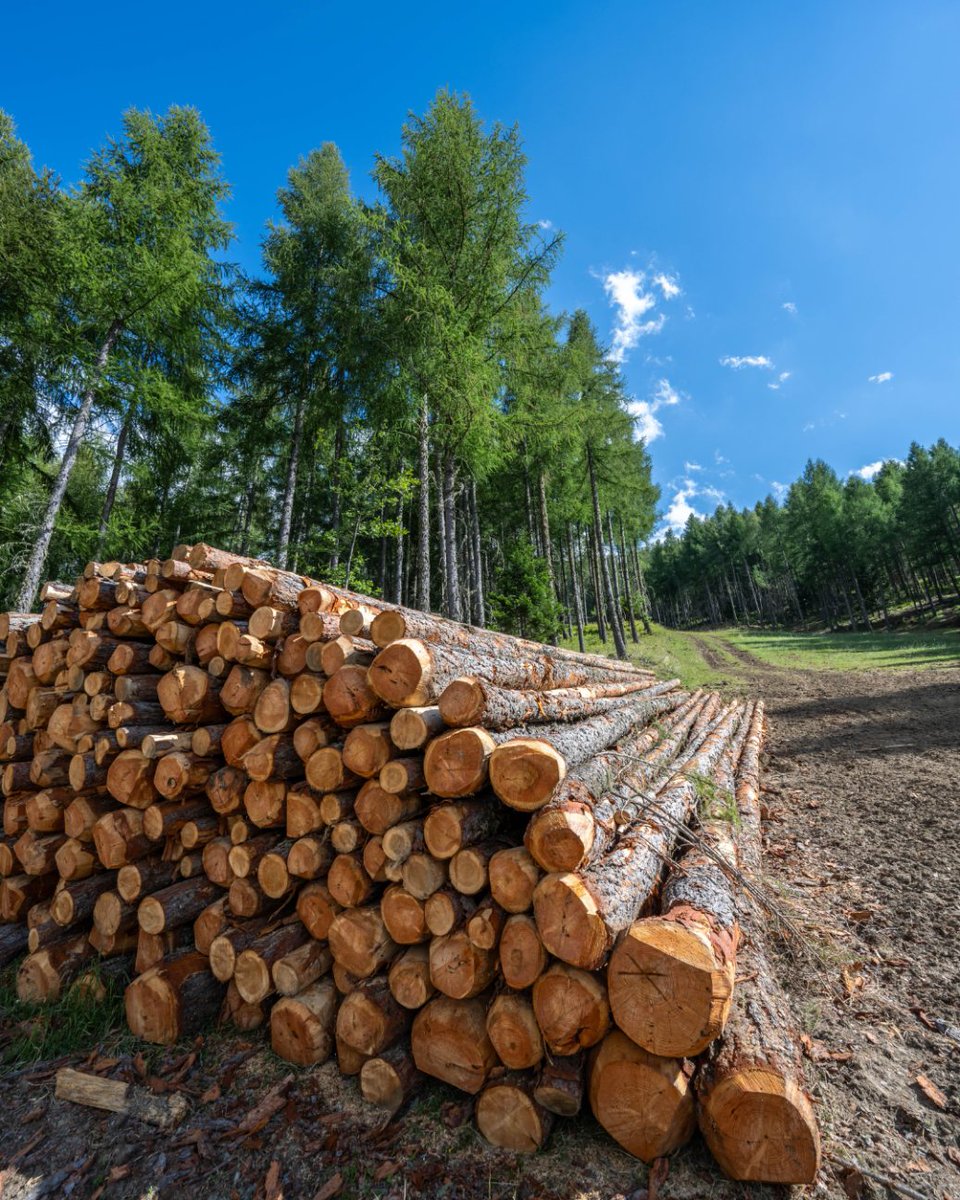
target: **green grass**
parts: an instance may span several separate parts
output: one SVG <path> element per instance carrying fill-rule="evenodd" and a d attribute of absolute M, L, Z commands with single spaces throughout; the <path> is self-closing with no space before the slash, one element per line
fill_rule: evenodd
<path fill-rule="evenodd" d="M 772 665 L 813 670 L 918 669 L 960 665 L 960 630 L 934 630 L 923 632 L 889 632 L 843 634 L 778 632 L 743 629 L 725 629 L 704 637 L 712 644 L 717 640 L 725 641 Z"/>
<path fill-rule="evenodd" d="M 641 635 L 639 646 L 627 639 L 630 660 L 654 670 L 660 678 L 679 677 L 685 688 L 735 686 L 750 669 L 730 648 L 744 651 L 764 663 L 785 668 L 815 670 L 920 669 L 960 665 L 960 630 L 913 632 L 833 634 L 731 628 L 691 633 L 653 625 L 652 635 Z M 612 640 L 601 644 L 594 626 L 589 626 L 585 638 L 587 652 L 613 654 Z M 701 647 L 708 646 L 715 665 L 708 664 Z M 577 649 L 576 638 L 562 644 Z"/>
<path fill-rule="evenodd" d="M 0 972 L 0 1065 L 10 1068 L 72 1054 L 88 1054 L 92 1048 L 109 1038 L 111 1049 L 119 1049 L 122 1043 L 130 1041 L 124 1016 L 123 986 L 110 979 L 101 980 L 106 992 L 105 998 L 98 998 L 89 991 L 75 986 L 67 988 L 58 1001 L 45 1005 L 20 1002 L 16 989 L 16 964 Z"/>

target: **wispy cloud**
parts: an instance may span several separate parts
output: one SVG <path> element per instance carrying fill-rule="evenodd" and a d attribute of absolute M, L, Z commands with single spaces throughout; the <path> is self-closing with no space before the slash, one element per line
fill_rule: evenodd
<path fill-rule="evenodd" d="M 680 288 L 676 278 L 660 273 L 648 281 L 647 271 L 627 269 L 608 273 L 603 278 L 603 285 L 609 301 L 616 313 L 610 357 L 617 362 L 623 362 L 643 337 L 658 333 L 664 326 L 667 317 L 661 312 L 653 313 L 660 299 L 669 300 L 680 294 Z"/>
<path fill-rule="evenodd" d="M 873 479 L 879 472 L 884 464 L 884 460 L 878 460 L 874 462 L 867 464 L 856 470 L 850 472 L 850 474 L 858 476 L 864 480 L 869 481 Z"/>
<path fill-rule="evenodd" d="M 791 376 L 792 372 L 788 371 L 784 371 L 779 373 L 777 380 L 767 385 L 770 390 L 779 390 L 783 383 L 787 381 Z"/>
<path fill-rule="evenodd" d="M 721 357 L 719 361 L 723 365 L 737 370 L 747 367 L 755 367 L 767 369 L 773 369 L 775 365 L 771 359 L 764 355 L 748 356 L 728 356 Z"/>
<path fill-rule="evenodd" d="M 543 230 L 549 230 L 553 228 L 553 222 L 549 219 L 542 219 L 537 221 L 539 228 Z"/>
<path fill-rule="evenodd" d="M 681 534 L 690 517 L 703 518 L 707 513 L 691 503 L 699 496 L 711 501 L 715 505 L 726 501 L 725 493 L 712 485 L 701 483 L 687 476 L 677 483 L 670 503 L 664 515 L 662 523 L 655 536 L 657 540 L 661 539 L 670 531 Z"/>
<path fill-rule="evenodd" d="M 788 301 L 783 303 L 781 307 L 787 312 L 795 315 L 798 311 L 796 303 L 791 301 Z"/>
<path fill-rule="evenodd" d="M 872 383 L 879 384 L 885 383 L 889 381 L 893 378 L 893 372 L 886 371 L 868 377 L 868 381 Z"/>
<path fill-rule="evenodd" d="M 684 468 L 688 473 L 693 472 L 701 471 L 704 469 L 702 465 L 694 462 L 684 462 Z"/>
<path fill-rule="evenodd" d="M 816 426 L 814 422 L 807 422 L 802 428 L 802 432 L 808 432 L 814 430 Z"/>
<path fill-rule="evenodd" d="M 659 273 L 652 278 L 653 285 L 659 287 L 665 299 L 673 299 L 681 294 L 681 289 L 678 280 L 676 276 L 670 276 L 664 273 Z"/>
<path fill-rule="evenodd" d="M 664 434 L 663 426 L 656 413 L 663 408 L 678 405 L 683 397 L 666 378 L 660 378 L 650 400 L 633 400 L 628 403 L 627 407 L 635 422 L 635 438 L 644 440 L 647 445 Z"/>
<path fill-rule="evenodd" d="M 771 487 L 774 497 L 779 501 L 783 499 L 789 490 L 789 485 L 787 484 L 776 481 L 771 481 Z"/>

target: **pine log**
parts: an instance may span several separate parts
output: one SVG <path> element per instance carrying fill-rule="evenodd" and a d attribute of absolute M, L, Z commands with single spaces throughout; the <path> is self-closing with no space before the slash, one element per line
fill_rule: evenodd
<path fill-rule="evenodd" d="M 106 667 L 108 672 L 115 676 L 124 676 L 149 672 L 153 667 L 151 656 L 153 648 L 141 643 L 121 643 L 114 650 L 107 662 Z"/>
<path fill-rule="evenodd" d="M 86 846 L 75 838 L 68 837 L 57 852 L 57 868 L 61 879 L 84 879 L 100 870 L 100 862 L 92 847 Z M 93 836 L 91 831 L 91 842 Z"/>
<path fill-rule="evenodd" d="M 117 809 L 116 802 L 109 796 L 96 793 L 78 794 L 64 812 L 64 832 L 69 838 L 86 843 L 92 842 L 94 828 L 98 820 L 108 813 Z"/>
<path fill-rule="evenodd" d="M 671 778 L 647 804 L 644 818 L 631 824 L 608 854 L 581 873 L 547 874 L 534 892 L 534 909 L 540 934 L 549 952 L 566 963 L 594 970 L 602 964 L 618 935 L 631 925 L 649 900 L 680 829 L 686 821 L 696 801 L 695 775 L 709 774 L 733 733 L 740 712 L 734 709 L 714 726 L 695 753 L 683 762 L 683 769 Z"/>
<path fill-rule="evenodd" d="M 392 995 L 399 1005 L 406 1009 L 417 1010 L 423 1007 L 436 991 L 430 977 L 429 950 L 428 945 L 417 945 L 410 947 L 396 958 L 389 968 L 388 981 Z"/>
<path fill-rule="evenodd" d="M 232 847 L 229 837 L 217 837 L 206 844 L 203 849 L 202 856 L 203 869 L 209 878 L 220 886 L 227 888 L 232 884 L 234 877 L 229 865 L 229 853 Z"/>
<path fill-rule="evenodd" d="M 110 793 L 120 804 L 144 810 L 158 801 L 160 795 L 154 783 L 156 764 L 144 756 L 140 750 L 124 750 L 113 759 L 108 770 L 106 785 Z"/>
<path fill-rule="evenodd" d="M 263 856 L 282 843 L 279 835 L 271 833 L 263 833 L 232 846 L 229 852 L 228 861 L 233 878 L 246 878 L 256 873 L 257 867 Z"/>
<path fill-rule="evenodd" d="M 329 844 L 318 838 L 307 836 L 299 838 L 292 843 L 286 861 L 286 866 L 290 875 L 302 880 L 312 880 L 326 876 L 333 856 Z"/>
<path fill-rule="evenodd" d="M 332 956 L 327 946 L 311 937 L 300 946 L 274 961 L 272 967 L 272 978 L 275 989 L 282 996 L 294 996 L 328 973 L 332 964 Z"/>
<path fill-rule="evenodd" d="M 429 940 L 430 932 L 426 924 L 424 903 L 397 884 L 387 888 L 381 899 L 380 908 L 384 923 L 392 939 L 400 945 L 414 945 Z"/>
<path fill-rule="evenodd" d="M 352 728 L 358 725 L 378 721 L 388 714 L 382 699 L 374 690 L 368 678 L 368 670 L 360 666 L 346 664 L 327 680 L 323 690 L 323 700 L 326 711 L 337 724 L 345 728 Z"/>
<path fill-rule="evenodd" d="M 377 695 L 394 707 L 421 707 L 437 703 L 445 688 L 456 679 L 471 675 L 506 689 L 546 690 L 581 686 L 605 682 L 614 674 L 612 661 L 604 666 L 575 662 L 544 646 L 538 646 L 534 654 L 524 658 L 513 644 L 486 652 L 477 646 L 453 647 L 408 638 L 393 642 L 376 656 L 369 668 L 370 683 Z"/>
<path fill-rule="evenodd" d="M 360 1073 L 360 1086 L 363 1097 L 367 1102 L 394 1114 L 409 1096 L 422 1084 L 424 1076 L 416 1069 L 409 1046 L 404 1042 L 397 1042 L 363 1064 Z"/>
<path fill-rule="evenodd" d="M 638 725 L 645 725 L 677 704 L 677 696 L 655 696 L 649 699 L 626 698 L 613 711 L 585 719 L 574 725 L 555 724 L 536 727 L 536 737 L 514 736 L 500 743 L 491 755 L 489 766 L 490 782 L 497 795 L 505 804 L 524 812 L 534 811 L 548 801 L 571 767 L 588 760 L 617 742 Z"/>
<path fill-rule="evenodd" d="M 260 828 L 282 828 L 285 824 L 285 812 L 286 786 L 282 780 L 267 780 L 265 781 L 251 781 L 244 790 L 243 807 L 251 822 Z"/>
<path fill-rule="evenodd" d="M 192 922 L 206 906 L 214 902 L 219 896 L 218 886 L 204 876 L 196 876 L 173 884 L 142 899 L 138 908 L 138 924 L 146 933 L 157 934 Z"/>
<path fill-rule="evenodd" d="M 426 779 L 423 758 L 418 756 L 396 758 L 383 766 L 379 774 L 379 782 L 384 791 L 395 794 L 403 794 L 423 790 L 426 785 Z"/>
<path fill-rule="evenodd" d="M 248 1031 L 262 1027 L 268 1019 L 273 1005 L 274 996 L 272 995 L 259 1002 L 252 1003 L 244 1001 L 232 979 L 228 984 L 218 1018 L 218 1024 L 230 1024 L 242 1031 Z"/>
<path fill-rule="evenodd" d="M 222 1002 L 225 989 L 209 972 L 206 958 L 195 951 L 186 951 L 135 979 L 126 990 L 125 1003 L 127 1022 L 134 1035 L 152 1043 L 172 1044 L 181 1038 L 195 1034 L 216 1014 Z"/>
<path fill-rule="evenodd" d="M 295 715 L 291 707 L 290 697 L 291 685 L 286 679 L 279 677 L 270 681 L 260 693 L 254 706 L 253 715 L 257 727 L 265 734 L 278 734 L 286 732 L 293 727 Z"/>
<path fill-rule="evenodd" d="M 438 860 L 426 853 L 414 852 L 402 863 L 401 879 L 405 889 L 420 900 L 425 900 L 447 883 L 449 866 L 447 861 Z"/>
<path fill-rule="evenodd" d="M 63 834 L 55 834 L 39 836 L 28 828 L 20 837 L 14 845 L 14 852 L 25 873 L 32 876 L 41 876 L 57 871 L 56 854 L 67 839 Z"/>
<path fill-rule="evenodd" d="M 444 730 L 444 723 L 437 706 L 410 707 L 399 710 L 392 715 L 390 726 L 391 739 L 399 751 L 414 751 L 423 749 L 431 738 Z"/>
<path fill-rule="evenodd" d="M 138 928 L 137 915 L 138 902 L 129 903 L 124 901 L 116 890 L 104 890 L 97 895 L 93 908 L 92 919 L 95 928 L 103 938 L 111 938 L 122 932 L 128 932 Z"/>
<path fill-rule="evenodd" d="M 542 1148 L 548 1137 L 554 1121 L 553 1114 L 542 1107 L 534 1097 L 534 1077 L 520 1074 L 508 1074 L 487 1084 L 476 1101 L 476 1120 L 479 1131 L 488 1142 L 501 1149 L 524 1153 L 532 1153 Z"/>
<path fill-rule="evenodd" d="M 52 894 L 57 883 L 56 874 L 51 873 L 44 875 L 11 874 L 4 877 L 0 886 L 0 917 L 5 922 L 21 921 L 32 906 L 45 900 Z"/>
<path fill-rule="evenodd" d="M 429 933 L 435 936 L 442 936 L 452 932 L 454 928 L 467 923 L 473 916 L 479 906 L 478 901 L 452 888 L 442 888 L 428 897 L 423 905 L 424 920 Z"/>
<path fill-rule="evenodd" d="M 209 811 L 201 816 L 195 816 L 184 823 L 180 829 L 179 834 L 182 845 L 187 850 L 198 849 L 217 836 L 220 830 L 220 821 L 214 813 Z"/>
<path fill-rule="evenodd" d="M 177 952 L 192 948 L 192 927 L 187 924 L 156 934 L 151 934 L 141 928 L 136 935 L 136 954 L 134 966 L 136 974 L 141 974 L 158 966 Z"/>
<path fill-rule="evenodd" d="M 212 943 L 228 926 L 228 914 L 226 898 L 222 896 L 203 909 L 194 920 L 193 929 L 194 945 L 199 952 L 208 956 Z"/>
<path fill-rule="evenodd" d="M 384 721 L 355 726 L 348 734 L 343 742 L 343 761 L 347 768 L 360 777 L 368 779 L 378 776 L 381 770 L 396 753 L 389 732 L 389 722 Z"/>
<path fill-rule="evenodd" d="M 339 620 L 334 614 L 315 612 L 308 612 L 300 614 L 299 628 L 301 635 L 310 643 L 332 641 L 340 635 L 340 625 Z"/>
<path fill-rule="evenodd" d="M 257 1003 L 266 998 L 274 989 L 272 970 L 274 964 L 309 941 L 311 936 L 299 921 L 293 921 L 261 934 L 237 955 L 233 979 L 242 998 L 250 1003 Z M 329 950 L 327 956 L 329 962 Z"/>
<path fill-rule="evenodd" d="M 482 950 L 492 951 L 496 950 L 506 918 L 506 912 L 492 899 L 487 898 L 467 921 L 466 932 L 471 944 Z"/>
<path fill-rule="evenodd" d="M 534 1094 L 537 1101 L 543 1108 L 560 1116 L 573 1117 L 580 1112 L 583 1098 L 586 1055 L 581 1051 L 574 1055 L 548 1058 L 544 1064 Z"/>
<path fill-rule="evenodd" d="M 194 734 L 187 731 L 167 730 L 163 732 L 150 733 L 144 736 L 140 743 L 140 751 L 149 759 L 157 759 L 168 754 L 181 752 L 188 753 L 192 751 L 192 747 Z"/>
<path fill-rule="evenodd" d="M 688 1066 L 683 1060 L 657 1057 L 638 1046 L 618 1029 L 608 1035 L 592 1057 L 589 1072 L 589 1098 L 592 1111 L 601 1125 L 628 1152 L 648 1163 L 670 1154 L 690 1139 L 695 1126 L 694 1104 Z"/>
<path fill-rule="evenodd" d="M 472 998 L 484 991 L 493 979 L 497 971 L 498 959 L 495 950 L 484 949 L 472 943 L 465 930 L 457 930 L 442 937 L 435 937 L 430 941 L 429 952 L 430 977 L 433 985 L 446 996 L 459 1000 Z"/>
<path fill-rule="evenodd" d="M 489 887 L 494 900 L 508 913 L 526 913 L 532 907 L 534 891 L 541 876 L 541 871 L 524 847 L 511 847 L 496 852 L 489 861 Z"/>
<path fill-rule="evenodd" d="M 439 700 L 438 706 L 443 722 L 452 727 L 482 726 L 494 730 L 508 729 L 523 725 L 551 722 L 573 722 L 612 711 L 622 705 L 624 697 L 642 694 L 645 699 L 671 691 L 681 683 L 678 679 L 654 683 L 642 676 L 630 680 L 622 679 L 581 687 L 540 691 L 528 691 L 499 688 L 475 677 L 464 677 L 454 680 L 444 691 Z"/>
<path fill-rule="evenodd" d="M 511 1070 L 520 1070 L 535 1067 L 542 1061 L 544 1054 L 543 1040 L 529 996 L 522 992 L 506 990 L 499 993 L 493 1000 L 487 1013 L 486 1030 L 501 1062 Z"/>
<path fill-rule="evenodd" d="M 143 812 L 133 808 L 120 808 L 99 818 L 92 831 L 93 842 L 100 862 L 106 869 L 117 869 L 153 852 L 154 846 L 143 830 Z"/>
<path fill-rule="evenodd" d="M 333 1051 L 333 1037 L 338 999 L 332 979 L 323 979 L 313 984 L 295 996 L 281 998 L 271 1010 L 271 1045 L 274 1053 L 285 1060 L 301 1066 L 317 1065 L 327 1060 Z"/>
<path fill-rule="evenodd" d="M 83 967 L 95 953 L 85 932 L 71 938 L 57 942 L 26 956 L 18 971 L 16 984 L 18 997 L 22 1002 L 35 1004 L 50 1003 L 59 998 L 65 986 L 72 982 Z"/>
<path fill-rule="evenodd" d="M 491 756 L 498 743 L 506 736 L 514 736 L 515 730 L 507 734 L 495 733 L 477 727 L 449 731 L 429 741 L 424 756 L 424 773 L 427 786 L 432 793 L 447 799 L 472 795 L 482 790 L 487 784 Z"/>
<path fill-rule="evenodd" d="M 136 902 L 146 895 L 168 886 L 175 882 L 177 873 L 175 864 L 154 857 L 132 864 L 122 866 L 117 872 L 116 881 L 116 889 L 121 898 L 128 903 Z"/>
<path fill-rule="evenodd" d="M 488 889 L 489 879 L 489 863 L 494 854 L 505 847 L 502 840 L 491 840 L 466 847 L 458 852 L 449 862 L 449 873 L 450 881 L 457 890 L 469 895 L 475 895 Z"/>
<path fill-rule="evenodd" d="M 287 839 L 278 844 L 261 858 L 257 865 L 257 882 L 264 895 L 272 899 L 280 899 L 299 886 L 298 881 L 288 869 L 287 858 L 294 844 L 291 840 Z"/>
<path fill-rule="evenodd" d="M 27 948 L 28 932 L 26 925 L 14 924 L 0 925 L 0 966 L 4 966 L 22 953 Z"/>
<path fill-rule="evenodd" d="M 390 937 L 377 905 L 360 908 L 345 909 L 334 917 L 328 931 L 328 940 L 335 961 L 358 978 L 367 978 L 386 965 L 397 955 L 398 947 Z"/>
<path fill-rule="evenodd" d="M 299 784 L 288 790 L 286 800 L 286 832 L 288 837 L 297 838 L 306 836 L 322 829 L 325 824 L 321 812 L 321 796 L 307 785 Z"/>
<path fill-rule="evenodd" d="M 392 995 L 386 979 L 382 976 L 365 980 L 345 997 L 338 1010 L 335 1029 L 338 1042 L 346 1045 L 368 1058 L 380 1054 L 405 1033 L 410 1023 L 410 1011 L 399 1005 Z"/>
<path fill-rule="evenodd" d="M 305 762 L 318 750 L 338 742 L 342 739 L 342 731 L 325 715 L 312 718 L 299 724 L 293 732 L 294 746 L 299 757 Z"/>
<path fill-rule="evenodd" d="M 304 776 L 304 764 L 296 751 L 291 734 L 275 734 L 265 736 L 244 754 L 241 766 L 252 781 L 263 782 L 269 779 L 278 780 L 296 780 Z"/>
<path fill-rule="evenodd" d="M 342 911 L 342 906 L 334 900 L 324 882 L 310 882 L 300 889 L 297 898 L 297 914 L 314 939 L 327 940 L 334 918 Z"/>
<path fill-rule="evenodd" d="M 190 725 L 214 723 L 222 719 L 224 711 L 219 699 L 219 688 L 216 681 L 205 671 L 198 667 L 179 665 L 161 677 L 157 687 L 158 698 L 168 718 L 175 723 Z"/>
<path fill-rule="evenodd" d="M 373 895 L 375 885 L 363 866 L 361 853 L 339 854 L 334 858 L 327 876 L 327 885 L 333 898 L 344 907 L 356 907 L 362 904 Z"/>
<path fill-rule="evenodd" d="M 555 961 L 539 976 L 533 986 L 533 1004 L 537 1019 L 547 1045 L 551 1052 L 558 1055 L 568 1055 L 597 1044 L 610 1028 L 610 1012 L 605 984 L 597 975 Z"/>
<path fill-rule="evenodd" d="M 411 1047 L 415 1064 L 419 1070 L 470 1094 L 479 1092 L 497 1063 L 496 1052 L 486 1032 L 486 1005 L 482 998 L 459 1001 L 440 995 L 430 1001 L 415 1017 L 411 1033 Z"/>
<path fill-rule="evenodd" d="M 382 788 L 377 780 L 372 779 L 365 782 L 356 795 L 354 810 L 357 818 L 369 833 L 382 836 L 392 827 L 419 815 L 423 807 L 422 799 L 415 795 L 389 793 Z"/>
<path fill-rule="evenodd" d="M 221 738 L 227 727 L 226 723 L 201 727 L 192 731 L 191 735 L 190 748 L 193 753 L 201 757 L 212 757 L 221 752 Z"/>
<path fill-rule="evenodd" d="M 428 814 L 423 824 L 423 835 L 429 852 L 439 859 L 450 859 L 466 846 L 480 841 L 497 832 L 502 822 L 501 810 L 487 798 L 434 806 Z"/>
<path fill-rule="evenodd" d="M 92 918 L 97 903 L 102 894 L 110 891 L 115 882 L 115 876 L 107 872 L 102 872 L 81 881 L 66 884 L 56 893 L 50 904 L 50 916 L 60 927 L 67 927 L 79 922 Z M 119 931 L 119 924 L 113 928 L 102 932 L 112 934 Z"/>
<path fill-rule="evenodd" d="M 290 690 L 290 703 L 294 712 L 303 716 L 323 711 L 323 690 L 326 680 L 326 676 L 320 673 L 308 671 L 299 675 L 293 680 Z M 308 663 L 311 656 L 308 651 Z"/>

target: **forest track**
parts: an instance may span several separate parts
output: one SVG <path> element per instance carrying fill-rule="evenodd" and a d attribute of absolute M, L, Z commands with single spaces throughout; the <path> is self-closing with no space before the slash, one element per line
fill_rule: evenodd
<path fill-rule="evenodd" d="M 960 1026 L 956 984 L 960 879 L 960 670 L 842 672 L 787 669 L 727 657 L 709 644 L 732 690 L 765 698 L 769 721 L 765 776 L 767 889 L 816 948 L 816 954 L 797 953 L 786 942 L 775 945 L 776 965 L 808 1044 L 807 1074 L 824 1134 L 825 1162 L 817 1195 L 880 1200 L 882 1187 L 844 1190 L 841 1159 L 896 1179 L 932 1200 L 960 1200 L 956 1120 L 960 1112 L 960 1046 L 931 1025 Z M 260 1140 L 239 1141 L 223 1133 L 287 1078 L 290 1069 L 266 1049 L 259 1035 L 222 1031 L 167 1055 L 174 1073 L 188 1050 L 199 1055 L 186 1083 L 192 1110 L 182 1129 L 165 1133 L 53 1099 L 53 1073 L 39 1065 L 0 1082 L 2 1200 L 38 1196 L 39 1177 L 49 1185 L 60 1171 L 81 1170 L 80 1196 L 115 1171 L 104 1200 L 140 1200 L 146 1178 L 159 1181 L 159 1198 L 183 1193 L 182 1171 L 196 1171 L 195 1196 L 261 1197 L 271 1162 L 278 1162 L 285 1195 L 309 1197 L 340 1172 L 343 1198 L 421 1196 L 532 1200 L 594 1200 L 645 1195 L 646 1168 L 614 1145 L 590 1119 L 557 1130 L 543 1153 L 525 1159 L 492 1150 L 473 1131 L 471 1099 L 440 1085 L 431 1086 L 389 1125 L 362 1105 L 354 1081 L 342 1079 L 333 1063 L 296 1074 L 286 1088 L 287 1105 Z M 791 1195 L 786 1189 L 752 1188 L 722 1180 L 698 1140 L 671 1158 L 663 1200 L 771 1200 Z M 916 1082 L 922 1075 L 946 1093 L 947 1109 L 941 1112 Z M 150 1050 L 149 1075 L 162 1089 L 166 1072 L 159 1051 Z M 40 1134 L 43 1141 L 19 1171 L 10 1159 Z M 118 1049 L 134 1081 L 140 1071 L 128 1042 Z M 206 1100 L 222 1084 L 224 1100 Z"/>

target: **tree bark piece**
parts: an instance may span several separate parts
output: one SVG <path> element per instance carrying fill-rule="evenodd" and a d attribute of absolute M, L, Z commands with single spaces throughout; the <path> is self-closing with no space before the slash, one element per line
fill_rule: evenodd
<path fill-rule="evenodd" d="M 540 1105 L 559 1116 L 575 1117 L 581 1110 L 583 1097 L 586 1054 L 582 1051 L 574 1055 L 550 1058 L 545 1062 L 535 1089 L 535 1097 Z"/>

